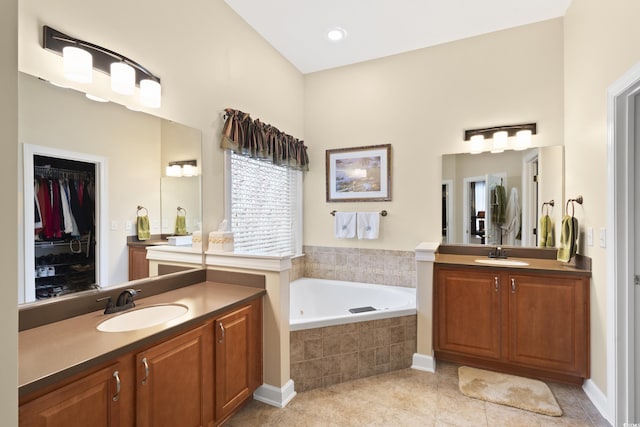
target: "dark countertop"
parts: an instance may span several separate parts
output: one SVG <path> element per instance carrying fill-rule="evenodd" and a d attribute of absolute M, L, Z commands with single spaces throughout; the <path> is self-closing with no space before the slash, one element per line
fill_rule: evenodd
<path fill-rule="evenodd" d="M 437 253 L 435 259 L 435 264 L 444 265 L 453 265 L 469 267 L 495 269 L 504 269 L 515 270 L 525 272 L 534 272 L 538 273 L 547 272 L 556 274 L 559 273 L 577 275 L 591 276 L 591 270 L 587 268 L 582 268 L 571 263 L 566 263 L 552 259 L 529 258 L 521 257 L 513 257 L 509 256 L 507 260 L 516 261 L 523 261 L 529 264 L 525 266 L 502 266 L 498 265 L 482 264 L 475 261 L 477 259 L 490 259 L 485 255 L 473 255 L 447 254 Z"/>
<path fill-rule="evenodd" d="M 101 332 L 96 329 L 97 325 L 108 318 L 121 314 L 104 315 L 102 310 L 92 312 L 19 332 L 19 395 L 23 396 L 75 374 L 165 337 L 197 325 L 223 312 L 245 303 L 266 293 L 265 289 L 206 281 L 137 300 L 136 308 L 160 304 L 175 303 L 187 306 L 189 310 L 186 314 L 167 322 L 147 328 L 128 332 Z"/>

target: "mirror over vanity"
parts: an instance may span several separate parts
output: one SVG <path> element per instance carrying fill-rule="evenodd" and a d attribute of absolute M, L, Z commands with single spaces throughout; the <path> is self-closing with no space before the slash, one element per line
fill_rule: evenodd
<path fill-rule="evenodd" d="M 34 201 L 34 156 L 77 161 L 95 166 L 95 175 L 91 194 L 95 200 L 94 226 L 89 233 L 84 233 L 81 238 L 94 243 L 81 248 L 82 254 L 95 255 L 95 284 L 103 288 L 128 282 L 128 262 L 127 241 L 136 238 L 137 206 L 143 206 L 148 213 L 151 236 L 158 239 L 174 234 L 177 216 L 183 213 L 187 235 L 201 229 L 201 176 L 167 176 L 167 166 L 173 163 L 187 161 L 201 167 L 201 131 L 108 102 L 102 103 L 87 99 L 83 93 L 59 87 L 27 74 L 19 73 L 19 134 L 22 158 L 19 166 L 20 182 L 24 198 L 24 213 L 21 226 L 23 247 L 21 258 L 24 268 L 19 285 L 19 303 L 36 301 L 35 283 L 51 282 L 48 275 L 42 276 L 38 271 L 40 264 L 54 272 L 57 261 L 67 256 L 59 253 L 73 247 L 75 237 L 64 234 L 42 242 L 35 232 L 37 205 Z M 36 247 L 53 246 L 61 248 L 51 253 L 49 266 L 45 254 Z M 65 267 L 61 266 L 51 277 L 65 275 Z M 78 263 L 89 269 L 90 262 Z"/>
<path fill-rule="evenodd" d="M 564 192 L 564 152 L 562 146 L 548 146 L 519 151 L 510 150 L 501 153 L 459 154 L 444 155 L 442 161 L 442 243 L 462 244 L 509 245 L 532 247 L 538 246 L 538 225 L 541 214 L 549 214 L 555 224 L 556 236 L 559 236 L 559 227 L 563 210 Z M 554 200 L 554 207 L 546 203 L 550 202 Z"/>

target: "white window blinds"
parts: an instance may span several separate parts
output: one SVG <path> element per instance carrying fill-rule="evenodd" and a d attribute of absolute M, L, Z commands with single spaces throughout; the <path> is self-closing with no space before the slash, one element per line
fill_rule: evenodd
<path fill-rule="evenodd" d="M 238 252 L 273 255 L 297 254 L 301 252 L 301 239 L 299 235 L 301 227 L 300 197 L 301 191 L 301 172 L 281 166 L 231 153 L 231 224 L 234 235 L 234 250 Z"/>

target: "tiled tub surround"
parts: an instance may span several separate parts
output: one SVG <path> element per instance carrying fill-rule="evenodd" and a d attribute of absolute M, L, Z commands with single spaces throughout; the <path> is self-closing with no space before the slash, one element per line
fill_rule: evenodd
<path fill-rule="evenodd" d="M 368 249 L 313 246 L 304 246 L 304 277 L 310 277 L 350 281 L 397 286 L 411 287 L 415 288 L 417 283 L 415 253 L 414 251 L 407 251 Z"/>
<path fill-rule="evenodd" d="M 412 357 L 416 350 L 416 315 L 405 316 L 311 329 L 290 332 L 290 347 L 291 375 L 297 391 L 304 391 L 401 369 L 411 366 Z"/>

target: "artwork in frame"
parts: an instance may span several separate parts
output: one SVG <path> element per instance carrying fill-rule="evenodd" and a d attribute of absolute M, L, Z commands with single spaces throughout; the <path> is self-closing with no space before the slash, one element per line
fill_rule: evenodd
<path fill-rule="evenodd" d="M 391 144 L 382 145 L 326 150 L 326 202 L 391 201 Z"/>

